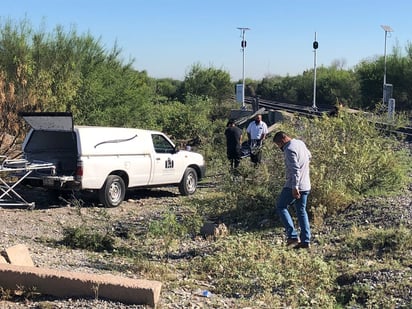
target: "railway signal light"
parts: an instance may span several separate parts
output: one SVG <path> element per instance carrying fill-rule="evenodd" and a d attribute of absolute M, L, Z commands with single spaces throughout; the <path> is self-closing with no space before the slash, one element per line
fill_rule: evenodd
<path fill-rule="evenodd" d="M 317 111 L 316 100 L 316 51 L 318 47 L 318 43 L 316 37 L 316 33 L 315 31 L 315 35 L 313 43 L 314 55 L 314 75 L 313 92 L 313 102 L 312 109 L 315 111 Z"/>

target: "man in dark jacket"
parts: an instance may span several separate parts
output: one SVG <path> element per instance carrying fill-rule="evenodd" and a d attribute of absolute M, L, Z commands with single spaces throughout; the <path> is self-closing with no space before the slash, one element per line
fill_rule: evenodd
<path fill-rule="evenodd" d="M 231 169 L 232 168 L 237 168 L 239 165 L 241 157 L 241 150 L 242 134 L 242 130 L 238 127 L 236 125 L 234 121 L 235 120 L 229 120 L 226 128 L 225 133 L 227 144 L 227 156 L 230 162 Z"/>

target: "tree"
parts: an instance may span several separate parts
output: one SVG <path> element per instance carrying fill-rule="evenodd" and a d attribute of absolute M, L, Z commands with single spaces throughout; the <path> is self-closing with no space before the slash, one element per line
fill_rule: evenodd
<path fill-rule="evenodd" d="M 139 72 L 134 70 L 130 67 L 124 67 L 117 63 L 110 61 L 105 61 L 88 76 L 87 84 L 82 90 L 83 96 L 78 99 L 79 104 L 77 118 L 79 124 L 131 127 L 140 127 L 145 128 L 150 127 L 153 123 L 150 108 L 153 104 L 154 96 L 154 88 L 151 84 L 152 80 L 147 76 L 146 72 Z"/>
<path fill-rule="evenodd" d="M 0 148 L 7 152 L 19 137 L 22 132 L 22 126 L 19 125 L 18 116 L 19 111 L 27 109 L 34 109 L 36 106 L 36 98 L 33 91 L 30 88 L 31 74 L 33 70 L 33 61 L 28 40 L 30 33 L 30 28 L 28 23 L 25 19 L 18 26 L 14 26 L 11 21 L 7 21 L 5 25 L 0 30 L 0 115 L 1 119 Z M 7 138 L 10 135 L 12 139 Z"/>
<path fill-rule="evenodd" d="M 159 79 L 155 80 L 155 85 L 156 89 L 155 91 L 157 98 L 158 103 L 161 103 L 171 101 L 178 100 L 180 94 L 179 92 L 181 88 L 182 82 L 178 80 L 176 80 L 169 78 L 162 78 L 164 79 Z"/>
<path fill-rule="evenodd" d="M 263 98 L 270 100 L 279 100 L 281 96 L 280 91 L 280 86 L 282 81 L 282 77 L 278 76 L 267 76 L 262 79 L 262 80 L 257 86 L 256 93 L 262 97 Z"/>
<path fill-rule="evenodd" d="M 207 68 L 202 67 L 199 63 L 192 65 L 190 71 L 186 75 L 182 85 L 183 92 L 185 95 L 200 96 L 209 97 L 210 99 L 214 99 L 220 102 L 231 97 L 234 93 L 230 79 L 230 74 L 225 71 L 211 67 Z"/>
<path fill-rule="evenodd" d="M 356 76 L 353 71 L 340 69 L 335 66 L 329 68 L 323 67 L 318 68 L 316 89 L 317 93 L 316 99 L 317 103 L 325 105 L 335 105 L 337 101 L 353 106 L 357 104 L 360 99 L 359 94 L 359 85 L 357 81 Z M 258 86 L 258 93 L 262 98 L 286 102 L 292 102 L 296 104 L 302 104 L 307 105 L 311 104 L 313 100 L 314 78 L 313 70 L 309 70 L 298 76 L 274 77 L 264 78 Z"/>
<path fill-rule="evenodd" d="M 359 85 L 355 75 L 352 71 L 348 70 L 337 69 L 333 66 L 328 68 L 320 68 L 317 80 L 317 94 L 316 99 L 319 104 L 333 105 L 337 102 L 350 106 L 354 106 L 358 105 L 360 100 L 359 91 Z"/>
<path fill-rule="evenodd" d="M 412 99 L 412 90 L 410 86 L 412 78 L 412 58 L 411 58 L 408 50 L 411 49 L 411 42 L 406 46 L 405 50 L 407 54 L 403 55 L 401 47 L 397 45 L 393 47 L 392 54 L 388 57 L 387 62 L 387 83 L 393 84 L 393 97 L 396 101 L 396 108 L 399 110 L 411 110 L 412 106 L 411 97 Z"/>
<path fill-rule="evenodd" d="M 364 60 L 359 64 L 355 67 L 355 71 L 360 87 L 360 92 L 362 100 L 357 107 L 364 108 L 373 108 L 377 103 L 382 101 L 382 82 L 383 62 L 382 64 L 376 59 L 372 60 Z"/>
<path fill-rule="evenodd" d="M 412 106 L 411 97 L 412 99 L 412 91 L 410 85 L 412 78 L 412 46 L 409 42 L 405 48 L 406 55 L 402 55 L 401 48 L 397 45 L 393 48 L 392 53 L 388 56 L 386 65 L 387 69 L 386 82 L 393 85 L 393 96 L 396 101 L 396 108 L 403 110 L 411 110 Z M 362 98 L 362 104 L 358 107 L 373 109 L 378 103 L 382 102 L 383 92 L 384 57 L 380 57 L 361 61 L 354 69 L 360 84 L 360 90 Z"/>
<path fill-rule="evenodd" d="M 99 40 L 94 39 L 90 34 L 78 35 L 74 27 L 67 32 L 59 25 L 52 32 L 48 34 L 41 30 L 37 32 L 33 31 L 29 22 L 25 20 L 16 26 L 10 20 L 0 30 L 0 105 L 3 131 L 12 135 L 17 135 L 20 128 L 17 113 L 21 111 L 71 111 L 77 124 L 119 125 L 136 124 L 147 125 L 151 122 L 147 106 L 155 101 L 155 84 L 153 79 L 149 79 L 146 72 L 139 72 L 132 68 L 132 61 L 124 64 L 120 59 L 121 50 L 115 46 L 108 52 L 103 48 Z"/>

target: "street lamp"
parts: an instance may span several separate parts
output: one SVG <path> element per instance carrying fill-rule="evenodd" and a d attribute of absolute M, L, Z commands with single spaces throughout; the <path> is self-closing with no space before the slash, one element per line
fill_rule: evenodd
<path fill-rule="evenodd" d="M 386 77 L 386 48 L 387 36 L 388 32 L 393 32 L 393 29 L 389 26 L 385 25 L 381 25 L 381 26 L 385 33 L 384 54 L 384 68 L 383 87 L 383 103 L 386 103 L 386 94 L 387 90 Z"/>
<path fill-rule="evenodd" d="M 248 30 L 250 30 L 250 28 L 240 27 L 236 28 L 239 29 L 241 31 L 241 35 L 242 39 L 241 44 L 243 56 L 242 78 L 242 110 L 245 110 L 244 98 L 245 96 L 245 51 L 247 43 L 245 39 L 245 32 Z"/>

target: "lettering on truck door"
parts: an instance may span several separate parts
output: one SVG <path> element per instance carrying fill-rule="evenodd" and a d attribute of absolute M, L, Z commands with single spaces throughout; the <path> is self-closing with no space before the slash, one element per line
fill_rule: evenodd
<path fill-rule="evenodd" d="M 162 135 L 158 134 L 152 134 L 152 139 L 155 153 L 154 156 L 154 171 L 152 181 L 153 184 L 171 183 L 175 183 L 179 181 L 180 175 L 178 175 L 178 171 L 176 169 L 177 165 L 175 161 L 178 157 L 175 153 L 175 149 L 173 145 Z"/>

